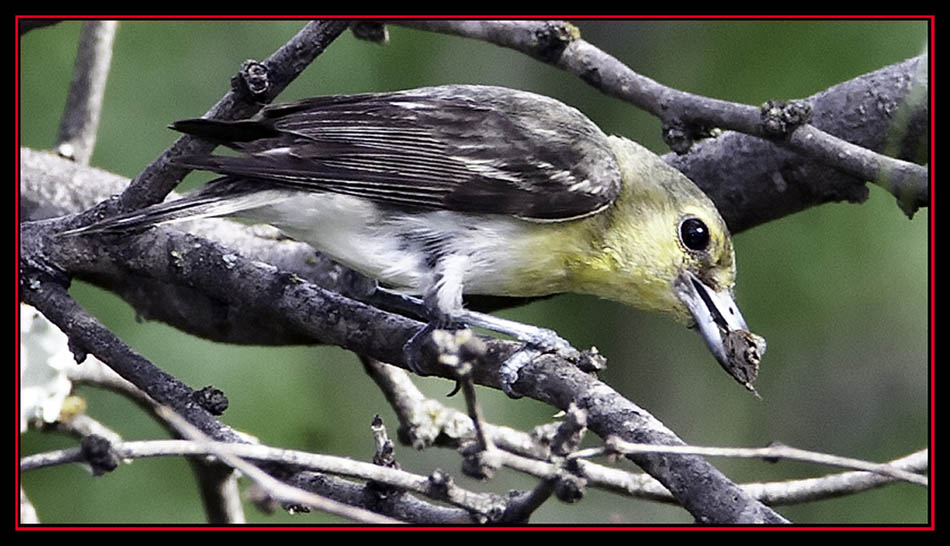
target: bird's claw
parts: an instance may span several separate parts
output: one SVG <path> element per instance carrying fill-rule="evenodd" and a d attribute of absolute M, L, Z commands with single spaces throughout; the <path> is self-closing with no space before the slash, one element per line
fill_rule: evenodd
<path fill-rule="evenodd" d="M 544 328 L 537 328 L 519 339 L 526 344 L 526 348 L 530 347 L 534 348 L 543 353 L 553 353 L 562 358 L 572 361 L 576 361 L 580 355 L 580 351 L 575 348 L 566 340 L 558 335 L 555 331 Z"/>
<path fill-rule="evenodd" d="M 425 344 L 429 339 L 433 331 L 437 329 L 437 325 L 433 323 L 429 323 L 414 334 L 403 346 L 403 352 L 407 368 L 413 373 L 420 376 L 425 376 L 430 375 L 428 363 L 424 354 L 424 348 Z"/>
<path fill-rule="evenodd" d="M 515 391 L 514 385 L 518 380 L 520 370 L 536 358 L 544 354 L 553 354 L 560 358 L 579 365 L 584 363 L 583 354 L 553 330 L 505 321 L 501 321 L 504 327 L 494 329 L 513 336 L 525 344 L 503 362 L 499 370 L 502 390 L 511 398 L 520 398 L 522 395 Z M 429 375 L 431 371 L 424 351 L 426 343 L 434 330 L 444 328 L 449 322 L 449 328 L 453 329 L 467 322 L 483 327 L 490 327 L 483 315 L 470 314 L 461 320 L 444 320 L 445 317 L 439 317 L 429 323 L 412 336 L 403 348 L 406 363 L 409 370 L 419 376 Z"/>
<path fill-rule="evenodd" d="M 543 328 L 533 328 L 531 332 L 518 337 L 525 344 L 504 361 L 499 371 L 501 378 L 501 386 L 506 395 L 512 398 L 519 398 L 523 396 L 513 388 L 519 377 L 519 371 L 533 360 L 543 354 L 554 354 L 573 363 L 578 363 L 583 354 L 552 330 Z"/>

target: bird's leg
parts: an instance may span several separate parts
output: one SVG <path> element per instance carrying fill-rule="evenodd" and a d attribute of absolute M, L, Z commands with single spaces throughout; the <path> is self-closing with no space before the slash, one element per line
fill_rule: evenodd
<path fill-rule="evenodd" d="M 446 315 L 442 315 L 444 323 L 441 327 L 458 327 L 459 323 L 473 327 L 477 327 L 510 336 L 524 343 L 525 347 L 516 352 L 503 363 L 501 369 L 503 391 L 511 397 L 519 397 L 512 386 L 518 380 L 518 371 L 536 357 L 543 353 L 554 352 L 560 356 L 574 361 L 580 353 L 565 340 L 552 330 L 505 319 L 482 313 L 461 308 L 449 314 L 451 318 L 446 321 Z M 422 317 L 430 317 L 426 326 L 417 332 L 403 347 L 411 371 L 419 373 L 422 343 L 426 341 L 433 331 L 440 328 L 439 319 L 432 320 L 432 311 L 422 299 L 379 287 L 370 300 L 390 309 L 395 309 Z"/>
<path fill-rule="evenodd" d="M 424 344 L 436 329 L 458 329 L 465 326 L 476 327 L 509 336 L 524 343 L 524 347 L 508 358 L 503 364 L 501 370 L 503 390 L 510 396 L 517 397 L 513 389 L 519 369 L 541 354 L 553 352 L 564 358 L 575 361 L 580 354 L 578 350 L 552 330 L 521 323 L 466 309 L 462 305 L 462 292 L 461 275 L 452 273 L 462 270 L 466 264 L 461 261 L 456 264 L 449 260 L 445 261 L 422 299 L 378 286 L 376 282 L 357 274 L 345 280 L 348 290 L 354 297 L 381 307 L 409 314 L 426 320 L 427 324 L 410 338 L 403 347 L 407 365 L 411 371 L 419 375 L 427 375 L 422 353 Z"/>
<path fill-rule="evenodd" d="M 453 311 L 462 307 L 462 273 L 466 264 L 465 257 L 450 257 L 443 259 L 438 270 L 432 273 L 432 279 L 417 307 L 421 307 L 421 315 L 428 319 L 426 326 L 414 335 L 404 346 L 404 354 L 410 370 L 420 375 L 427 375 L 425 368 L 426 363 L 422 352 L 423 344 L 428 342 L 434 330 L 456 330 L 464 328 L 465 324 L 459 321 Z M 403 296 L 402 307 L 412 300 L 409 296 Z"/>
<path fill-rule="evenodd" d="M 516 339 L 544 352 L 553 352 L 564 358 L 574 360 L 580 352 L 568 342 L 552 330 L 518 322 L 474 311 L 463 309 L 454 314 L 454 318 L 470 326 L 483 328 L 492 331 L 510 336 Z"/>
<path fill-rule="evenodd" d="M 470 310 L 462 309 L 456 314 L 456 318 L 470 326 L 478 327 L 511 336 L 526 345 L 507 358 L 500 369 L 503 390 L 509 397 L 516 398 L 522 397 L 514 389 L 514 384 L 518 379 L 519 371 L 536 357 L 544 353 L 553 352 L 566 359 L 576 362 L 580 354 L 578 350 L 552 330 L 517 322 Z"/>
<path fill-rule="evenodd" d="M 459 323 L 472 327 L 478 327 L 494 332 L 510 336 L 543 352 L 556 352 L 559 356 L 569 359 L 575 358 L 580 353 L 571 344 L 552 330 L 518 322 L 462 308 L 447 315 L 448 319 L 443 319 L 444 328 L 457 327 Z M 379 287 L 369 300 L 375 303 L 422 317 L 432 317 L 432 313 L 423 299 Z"/>
<path fill-rule="evenodd" d="M 380 287 L 377 281 L 352 270 L 345 269 L 342 278 L 343 291 L 350 297 L 363 301 L 384 309 L 409 314 L 427 321 L 426 325 L 414 334 L 403 346 L 403 350 L 409 370 L 421 376 L 428 375 L 423 363 L 422 352 L 424 344 L 436 329 L 449 329 L 455 326 L 449 317 L 434 308 L 430 308 L 422 299 L 412 297 Z"/>

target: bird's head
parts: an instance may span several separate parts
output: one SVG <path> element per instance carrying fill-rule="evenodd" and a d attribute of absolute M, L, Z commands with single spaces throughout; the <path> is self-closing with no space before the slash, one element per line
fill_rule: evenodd
<path fill-rule="evenodd" d="M 751 389 L 759 359 L 765 348 L 764 340 L 750 332 L 735 302 L 733 292 L 736 276 L 736 262 L 730 233 L 714 204 L 693 182 L 648 150 L 626 139 L 610 137 L 622 174 L 623 188 L 620 196 L 604 220 L 610 224 L 605 230 L 603 244 L 619 283 L 600 295 L 640 308 L 670 314 L 679 321 L 696 328 L 717 360 L 731 375 Z"/>

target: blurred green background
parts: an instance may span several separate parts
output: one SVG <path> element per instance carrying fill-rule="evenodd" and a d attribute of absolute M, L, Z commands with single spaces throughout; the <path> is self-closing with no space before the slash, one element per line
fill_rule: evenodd
<path fill-rule="evenodd" d="M 567 295 L 502 313 L 511 318 L 556 329 L 578 347 L 597 346 L 609 359 L 606 381 L 695 445 L 760 446 L 776 440 L 798 447 L 882 462 L 920 449 L 928 444 L 928 209 L 907 220 L 890 195 L 872 185 L 868 203 L 825 205 L 736 235 L 739 270 L 737 297 L 751 328 L 769 341 L 757 386 L 763 400 L 750 396 L 717 366 L 698 336 L 665 318 L 585 297 Z M 919 21 L 580 21 L 582 36 L 645 75 L 678 89 L 749 104 L 806 96 L 847 79 L 921 53 L 927 46 L 927 25 Z M 368 460 L 373 454 L 370 420 L 379 412 L 395 435 L 395 417 L 354 356 L 337 348 L 257 348 L 219 345 L 184 335 L 162 324 L 137 322 L 131 308 L 110 294 L 77 282 L 71 292 L 134 348 L 195 388 L 213 384 L 226 392 L 232 405 L 222 420 L 270 444 Z M 177 137 L 165 127 L 174 120 L 199 116 L 228 89 L 230 78 L 244 60 L 265 58 L 303 25 L 302 21 L 125 21 L 120 24 L 93 165 L 132 178 Z M 627 136 L 665 154 L 657 119 L 592 89 L 577 78 L 509 50 L 475 41 L 390 26 L 391 43 L 383 47 L 343 34 L 280 98 L 284 101 L 313 95 L 390 90 L 448 83 L 495 84 L 548 94 L 581 109 L 606 131 Z M 23 483 L 43 523 L 202 523 L 203 514 L 190 470 L 181 459 L 141 460 L 97 479 L 75 465 L 23 474 Z M 31 32 L 20 40 L 20 135 L 22 145 L 42 149 L 52 147 L 71 75 L 80 22 L 68 22 Z M 778 508 L 779 512 L 798 523 L 927 522 L 927 493 L 916 486 L 898 485 L 845 498 Z M 591 490 L 582 502 L 570 506 L 551 499 L 537 513 L 532 522 L 691 523 L 688 512 Z M 484 484 L 462 477 L 457 455 L 437 448 L 418 453 L 399 445 L 396 456 L 404 468 L 426 474 L 439 467 L 451 472 L 465 487 L 502 492 L 533 487 L 533 480 L 507 471 Z M 129 402 L 106 392 L 82 387 L 91 414 L 132 440 L 164 437 L 164 432 Z M 527 430 L 552 419 L 551 407 L 480 389 L 487 420 Z M 718 459 L 713 462 L 737 482 L 781 480 L 821 475 L 832 470 L 804 464 Z M 21 438 L 23 454 L 75 445 L 74 439 L 31 431 Z M 248 505 L 249 521 L 264 523 L 312 523 L 337 521 L 319 514 L 263 514 Z M 417 381 L 428 395 L 461 409 L 461 397 L 445 398 L 453 384 L 436 378 Z"/>

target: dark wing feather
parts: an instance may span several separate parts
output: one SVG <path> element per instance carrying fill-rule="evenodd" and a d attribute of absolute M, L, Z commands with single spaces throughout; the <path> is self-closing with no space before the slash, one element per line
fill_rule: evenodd
<path fill-rule="evenodd" d="M 398 92 L 322 97 L 265 108 L 258 119 L 230 122 L 207 120 L 185 120 L 171 125 L 175 129 L 214 140 L 244 153 L 242 157 L 192 156 L 177 160 L 179 165 L 236 176 L 258 179 L 305 190 L 345 193 L 395 205 L 466 212 L 514 215 L 525 219 L 555 221 L 581 217 L 601 210 L 615 200 L 620 188 L 620 173 L 606 136 L 580 112 L 550 98 L 524 92 L 489 86 L 445 86 Z"/>

